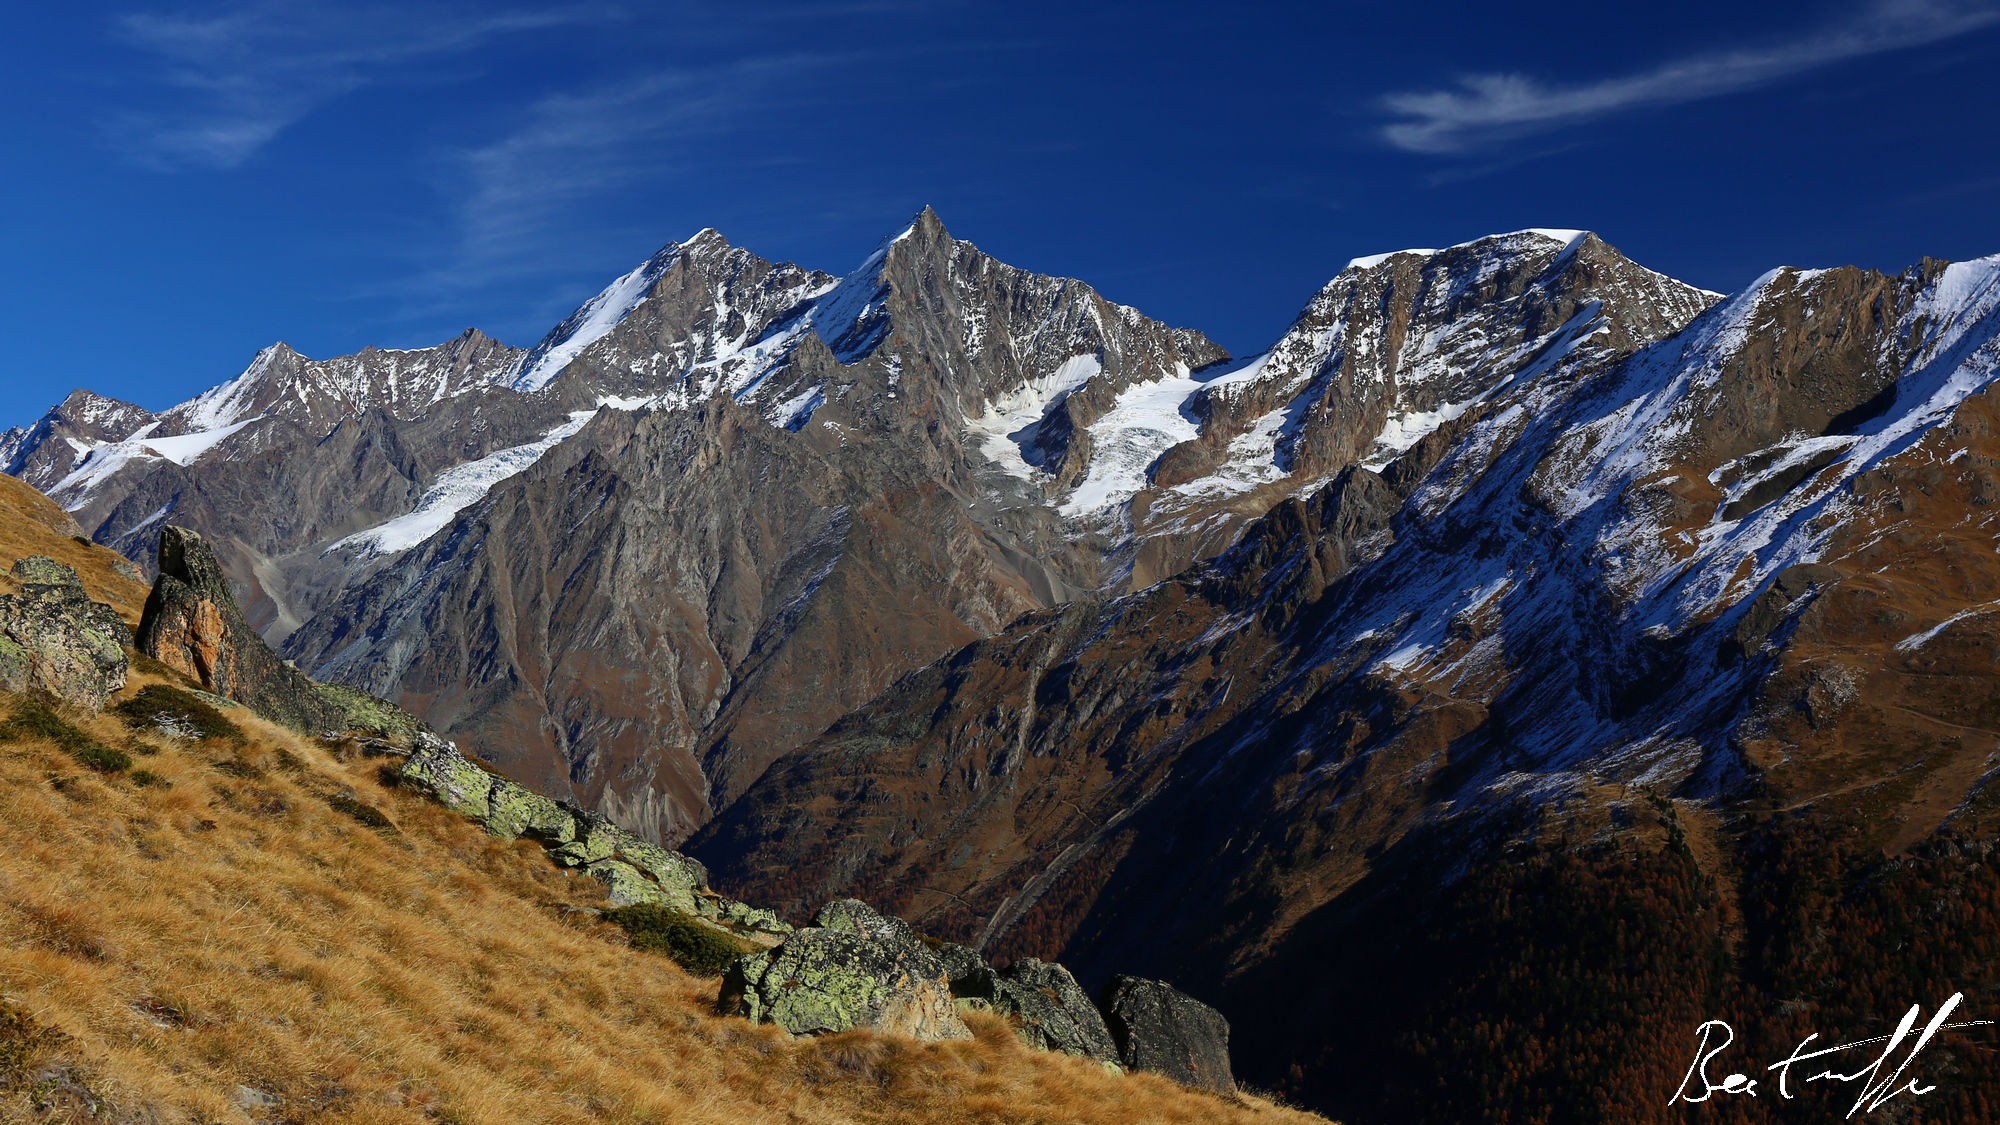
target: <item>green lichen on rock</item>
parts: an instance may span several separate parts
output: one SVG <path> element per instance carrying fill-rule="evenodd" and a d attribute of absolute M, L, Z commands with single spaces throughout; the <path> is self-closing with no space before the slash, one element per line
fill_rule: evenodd
<path fill-rule="evenodd" d="M 707 869 L 697 861 L 673 851 L 622 833 L 623 839 L 618 840 L 617 858 L 640 869 L 657 881 L 662 901 L 677 910 L 690 915 L 697 912 L 699 895 L 708 885 Z"/>
<path fill-rule="evenodd" d="M 608 899 L 617 907 L 643 903 L 660 903 L 663 897 L 660 888 L 636 868 L 619 860 L 607 859 L 592 863 L 584 868 L 585 872 L 605 884 Z"/>
<path fill-rule="evenodd" d="M 11 570 L 11 576 L 18 582 L 24 585 L 74 585 L 81 588 L 81 579 L 73 569 L 47 556 L 30 556 L 16 561 Z"/>
<path fill-rule="evenodd" d="M 6 686 L 10 690 L 26 690 L 31 670 L 30 658 L 27 649 L 7 636 L 0 635 L 0 686 Z"/>
<path fill-rule="evenodd" d="M 525 835 L 545 843 L 564 844 L 575 838 L 576 816 L 553 799 L 506 779 L 494 778 L 491 783 L 484 823 L 490 833 L 509 839 Z"/>
<path fill-rule="evenodd" d="M 868 1028 L 930 1041 L 971 1037 L 953 1002 L 943 966 L 901 920 L 883 917 L 856 900 L 845 900 L 822 910 L 814 926 L 796 930 L 777 947 L 738 959 L 725 978 L 720 1002 L 725 1010 L 736 1010 L 754 1022 L 771 1022 L 799 1035 Z"/>
<path fill-rule="evenodd" d="M 344 685 L 315 682 L 314 687 L 320 696 L 338 709 L 344 720 L 344 730 L 362 733 L 400 745 L 410 745 L 424 728 L 416 718 L 395 705 L 370 694 Z"/>
<path fill-rule="evenodd" d="M 409 759 L 404 762 L 400 772 L 404 782 L 427 790 L 448 808 L 465 816 L 483 820 L 488 814 L 493 775 L 461 754 L 451 743 L 433 735 L 422 735 Z"/>
<path fill-rule="evenodd" d="M 581 869 L 605 883 L 608 897 L 616 905 L 659 904 L 690 915 L 702 912 L 708 897 L 706 867 L 689 857 L 644 840 L 612 823 L 607 817 L 558 801 L 496 774 L 461 753 L 451 742 L 422 730 L 400 772 L 406 785 L 427 790 L 448 808 L 479 821 L 494 835 L 510 839 L 524 836 L 542 843 L 553 861 Z M 784 924 L 774 915 L 745 908 L 746 927 L 767 929 Z"/>
<path fill-rule="evenodd" d="M 597 814 L 585 814 L 577 819 L 572 839 L 550 850 L 550 855 L 558 862 L 568 866 L 584 866 L 611 858 L 618 849 L 617 831 L 608 820 Z"/>
<path fill-rule="evenodd" d="M 963 977 L 952 981 L 953 991 L 959 998 L 984 1000 L 994 1012 L 1011 1018 L 1022 1041 L 1035 1049 L 1061 1052 L 1115 1065 L 1119 1062 L 1119 1052 L 1101 1013 L 1065 967 L 1027 957 L 997 972 L 989 968 L 970 971 Z"/>
<path fill-rule="evenodd" d="M 0 688 L 18 694 L 48 695 L 68 706 L 93 714 L 102 708 L 107 697 L 124 686 L 128 673 L 127 643 L 132 636 L 111 606 L 90 600 L 76 571 L 43 555 L 16 560 L 10 573 L 20 587 L 15 593 L 0 596 L 0 679 Z"/>
<path fill-rule="evenodd" d="M 720 920 L 741 928 L 767 933 L 785 935 L 795 932 L 795 928 L 771 911 L 751 906 L 745 903 L 729 900 L 721 900 L 718 915 Z"/>

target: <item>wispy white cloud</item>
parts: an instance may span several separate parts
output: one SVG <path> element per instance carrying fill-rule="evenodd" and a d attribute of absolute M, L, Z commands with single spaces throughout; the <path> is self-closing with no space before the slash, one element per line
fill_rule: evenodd
<path fill-rule="evenodd" d="M 2000 23 L 2000 8 L 1987 0 L 1878 0 L 1857 16 L 1785 44 L 1700 54 L 1632 74 L 1579 85 L 1550 85 L 1520 74 L 1492 73 L 1463 77 L 1455 89 L 1390 94 L 1381 105 L 1395 120 L 1381 127 L 1381 136 L 1392 146 L 1414 152 L 1446 155 L 1609 116 L 1631 109 L 1684 103 L 1744 91 L 1840 61 L 1937 42 Z"/>
<path fill-rule="evenodd" d="M 438 154 L 437 184 L 449 217 L 442 239 L 412 248 L 417 267 L 406 276 L 361 295 L 396 298 L 408 318 L 431 316 L 462 307 L 483 292 L 527 280 L 547 283 L 569 296 L 580 245 L 603 242 L 606 206 L 726 167 L 786 162 L 782 149 L 762 150 L 755 141 L 781 122 L 789 129 L 811 116 L 813 77 L 853 55 L 790 53 L 661 67 L 636 76 L 542 97 L 510 115 L 513 121 L 490 141 Z M 691 231 L 626 232 L 645 239 Z"/>
<path fill-rule="evenodd" d="M 301 0 L 258 0 L 215 14 L 132 12 L 113 21 L 114 36 L 155 59 L 153 106 L 128 110 L 109 122 L 113 142 L 134 160 L 162 169 L 236 168 L 292 125 L 325 104 L 361 88 L 395 79 L 412 65 L 464 55 L 501 36 L 610 18 L 615 14 L 600 5 L 502 9 L 487 5 L 403 3 L 322 4 Z"/>

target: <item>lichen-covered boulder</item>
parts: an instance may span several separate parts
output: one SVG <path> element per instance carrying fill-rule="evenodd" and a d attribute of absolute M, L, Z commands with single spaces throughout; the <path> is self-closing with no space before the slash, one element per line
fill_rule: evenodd
<path fill-rule="evenodd" d="M 652 876 L 660 889 L 661 901 L 684 913 L 696 915 L 699 895 L 708 887 L 708 874 L 704 865 L 691 858 L 656 844 L 642 840 L 620 829 L 614 836 L 617 858 Z"/>
<path fill-rule="evenodd" d="M 812 926 L 796 930 L 775 948 L 740 958 L 725 977 L 721 1000 L 724 1011 L 735 1011 L 756 1022 L 774 1023 L 798 1035 L 868 1028 L 930 1041 L 968 1038 L 972 1035 L 956 1012 L 943 965 L 902 920 L 884 917 L 857 900 L 843 900 L 822 909 Z"/>
<path fill-rule="evenodd" d="M 936 942 L 932 948 L 944 965 L 955 996 L 969 996 L 968 988 L 985 987 L 983 974 L 990 971 L 986 961 L 977 951 L 965 946 L 947 942 Z"/>
<path fill-rule="evenodd" d="M 701 917 L 738 928 L 783 936 L 794 932 L 796 928 L 786 922 L 774 912 L 709 892 L 698 895 L 696 902 L 696 913 Z"/>
<path fill-rule="evenodd" d="M 600 813 L 579 811 L 571 840 L 550 849 L 550 855 L 558 862 L 570 866 L 582 867 L 611 858 L 617 852 L 620 839 L 625 834 Z"/>
<path fill-rule="evenodd" d="M 16 593 L 0 596 L 0 687 L 17 694 L 46 694 L 90 714 L 101 710 L 107 697 L 124 686 L 129 669 L 125 647 L 132 635 L 112 607 L 90 600 L 76 571 L 45 556 L 33 556 L 15 561 L 11 574 L 20 587 Z"/>
<path fill-rule="evenodd" d="M 400 768 L 404 783 L 427 790 L 448 808 L 465 816 L 483 820 L 489 815 L 491 790 L 496 779 L 492 774 L 467 758 L 451 743 L 427 732 L 420 734 L 410 756 Z"/>
<path fill-rule="evenodd" d="M 697 861 L 632 835 L 601 815 L 549 797 L 489 771 L 460 752 L 451 742 L 421 730 L 401 771 L 405 784 L 427 790 L 451 810 L 480 821 L 490 833 L 510 840 L 524 836 L 542 843 L 553 860 L 580 869 L 606 883 L 608 897 L 619 906 L 654 902 L 693 915 L 708 898 L 706 868 Z"/>
<path fill-rule="evenodd" d="M 1037 1049 L 1062 1052 L 1114 1065 L 1119 1062 L 1119 1053 L 1100 1012 L 1065 967 L 1025 957 L 1002 970 L 974 969 L 955 982 L 954 992 L 967 1000 L 982 1000 L 995 1012 L 1013 1020 L 1021 1040 Z"/>
<path fill-rule="evenodd" d="M 751 906 L 745 903 L 723 899 L 718 914 L 719 919 L 740 928 L 766 933 L 785 935 L 795 932 L 795 928 L 772 911 Z"/>
<path fill-rule="evenodd" d="M 487 800 L 487 810 L 482 819 L 489 832 L 507 839 L 513 839 L 524 835 L 548 845 L 557 846 L 572 841 L 576 836 L 577 818 L 573 811 L 547 796 L 504 778 L 493 778 Z"/>
<path fill-rule="evenodd" d="M 1160 1073 L 1183 1084 L 1230 1094 L 1235 1091 L 1228 1051 L 1229 1027 L 1225 1018 L 1213 1008 L 1164 983 L 1126 976 L 1114 977 L 1104 994 L 1103 1015 L 1126 1068 Z"/>
<path fill-rule="evenodd" d="M 162 530 L 158 545 L 159 575 L 145 605 L 135 643 L 139 651 L 200 682 L 205 689 L 238 701 L 266 719 L 310 734 L 346 728 L 346 709 L 324 695 L 310 679 L 277 656 L 245 620 L 212 547 L 198 533 L 170 525 Z"/>
<path fill-rule="evenodd" d="M 608 859 L 592 863 L 584 868 L 585 872 L 606 884 L 606 895 L 615 906 L 626 906 L 644 903 L 659 903 L 665 905 L 673 905 L 662 892 L 662 888 L 631 865 L 620 860 Z"/>

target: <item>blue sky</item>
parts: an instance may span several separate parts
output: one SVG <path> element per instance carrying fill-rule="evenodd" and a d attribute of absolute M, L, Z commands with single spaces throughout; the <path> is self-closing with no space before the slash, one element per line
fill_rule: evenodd
<path fill-rule="evenodd" d="M 1204 329 L 1236 353 L 1259 350 L 1350 256 L 1531 226 L 1593 228 L 1641 262 L 1709 288 L 1733 290 L 1774 264 L 1903 267 L 1924 254 L 1961 259 L 2000 251 L 2000 0 L 1676 5 L 972 2 L 478 3 L 273 0 L 240 4 L 20 5 L 0 43 L 0 331 L 0 425 L 27 422 L 76 385 L 159 409 L 237 373 L 261 345 L 284 338 L 309 356 L 433 344 L 472 324 L 520 346 L 661 244 L 710 225 L 758 253 L 843 273 L 926 202 L 956 234 L 1021 267 L 1080 277 L 1159 318 Z"/>

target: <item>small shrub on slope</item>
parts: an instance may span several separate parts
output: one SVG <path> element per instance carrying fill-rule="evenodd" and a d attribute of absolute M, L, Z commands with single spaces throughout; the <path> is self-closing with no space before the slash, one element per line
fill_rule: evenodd
<path fill-rule="evenodd" d="M 634 948 L 667 954 L 690 972 L 711 976 L 721 975 L 738 957 L 749 951 L 745 944 L 697 921 L 684 913 L 659 904 L 636 904 L 607 911 L 604 917 L 626 929 Z"/>
<path fill-rule="evenodd" d="M 216 707 L 188 690 L 158 683 L 141 689 L 132 699 L 121 702 L 112 709 L 134 728 L 151 728 L 176 739 L 189 741 L 214 739 L 240 745 L 246 740 L 243 730 Z"/>
<path fill-rule="evenodd" d="M 34 700 L 22 700 L 16 705 L 11 717 L 0 725 L 0 737 L 8 740 L 43 739 L 55 744 L 83 766 L 104 773 L 115 773 L 131 766 L 132 758 L 122 750 L 107 746 L 66 720 L 47 704 Z"/>

